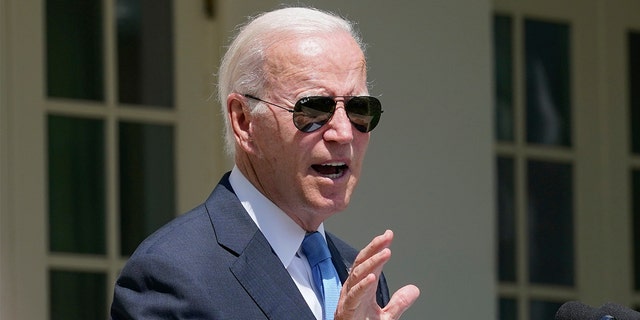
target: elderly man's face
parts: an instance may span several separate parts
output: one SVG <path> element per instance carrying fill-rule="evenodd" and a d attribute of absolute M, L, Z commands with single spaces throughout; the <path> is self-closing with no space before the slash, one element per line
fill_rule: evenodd
<path fill-rule="evenodd" d="M 360 132 L 352 126 L 344 110 L 344 101 L 339 99 L 332 120 L 316 131 L 308 133 L 298 131 L 292 121 L 292 114 L 284 110 L 267 105 L 267 111 L 256 115 L 252 121 L 251 134 L 255 150 L 250 156 L 250 162 L 261 191 L 306 230 L 315 230 L 319 224 L 331 215 L 346 208 L 359 177 L 370 134 Z M 285 39 L 267 50 L 266 72 L 268 76 L 268 86 L 262 99 L 291 108 L 299 98 L 309 96 L 346 96 L 367 94 L 365 57 L 359 47 L 350 35 L 338 33 L 295 39 Z"/>

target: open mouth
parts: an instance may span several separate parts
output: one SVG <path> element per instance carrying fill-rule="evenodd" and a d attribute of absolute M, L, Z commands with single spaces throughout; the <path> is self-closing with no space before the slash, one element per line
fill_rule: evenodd
<path fill-rule="evenodd" d="M 319 165 L 312 165 L 312 169 L 316 171 L 319 174 L 325 177 L 332 179 L 336 179 L 342 177 L 348 169 L 348 167 L 345 163 L 339 162 L 341 163 L 330 163 Z"/>

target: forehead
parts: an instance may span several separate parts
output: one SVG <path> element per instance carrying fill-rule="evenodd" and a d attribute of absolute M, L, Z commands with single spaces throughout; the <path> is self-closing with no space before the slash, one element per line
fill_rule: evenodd
<path fill-rule="evenodd" d="M 272 90 L 282 86 L 288 89 L 295 87 L 306 88 L 321 87 L 329 91 L 340 90 L 362 90 L 366 83 L 366 63 L 364 55 L 356 41 L 346 31 L 335 34 L 320 34 L 300 36 L 289 35 L 285 37 L 266 50 L 265 73 Z M 325 86 L 331 86 L 336 88 L 329 88 Z"/>

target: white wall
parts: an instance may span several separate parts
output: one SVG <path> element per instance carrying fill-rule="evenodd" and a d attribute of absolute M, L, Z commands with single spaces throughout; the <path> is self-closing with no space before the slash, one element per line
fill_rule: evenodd
<path fill-rule="evenodd" d="M 385 270 L 392 290 L 409 282 L 421 287 L 422 296 L 403 319 L 495 319 L 494 240 L 493 137 L 492 124 L 491 5 L 489 0 L 441 0 L 437 1 L 389 0 L 352 1 L 344 0 L 317 0 L 313 1 L 289 1 L 294 4 L 303 3 L 337 12 L 358 22 L 364 40 L 369 44 L 368 53 L 372 94 L 381 95 L 385 111 L 380 125 L 373 133 L 363 178 L 349 209 L 328 221 L 328 228 L 357 246 L 364 246 L 369 239 L 390 227 L 396 234 L 392 259 Z M 220 14 L 224 31 L 223 39 L 229 38 L 234 25 L 259 11 L 279 7 L 279 1 L 243 1 L 225 0 L 220 3 Z"/>
<path fill-rule="evenodd" d="M 0 92 L 0 167 L 0 319 L 44 319 L 48 311 L 46 297 L 42 289 L 46 282 L 45 267 L 46 263 L 45 250 L 45 232 L 34 233 L 33 230 L 45 230 L 45 209 L 44 198 L 45 186 L 44 145 L 45 136 L 42 113 L 42 95 L 44 83 L 41 79 L 43 72 L 42 46 L 44 42 L 41 36 L 43 11 L 41 4 L 37 1 L 0 0 Z M 42 124 L 34 126 L 33 122 Z M 23 28 L 27 24 L 31 28 Z"/>

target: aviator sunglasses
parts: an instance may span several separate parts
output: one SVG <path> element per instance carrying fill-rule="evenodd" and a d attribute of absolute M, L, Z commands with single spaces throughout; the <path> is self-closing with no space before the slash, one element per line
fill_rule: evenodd
<path fill-rule="evenodd" d="M 344 98 L 345 108 L 346 113 L 350 121 L 358 131 L 365 133 L 374 129 L 378 123 L 383 112 L 381 103 L 377 98 L 369 96 L 314 96 L 304 97 L 296 102 L 293 109 L 269 102 L 248 94 L 242 94 L 247 98 L 259 101 L 279 108 L 287 111 L 293 114 L 293 122 L 297 129 L 303 132 L 309 133 L 317 130 L 330 121 L 335 112 L 337 103 L 336 98 Z"/>

